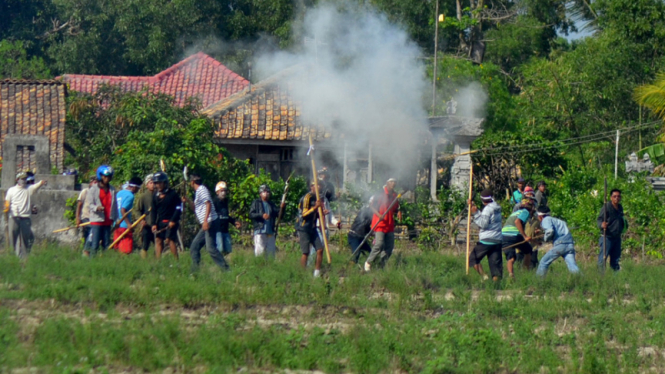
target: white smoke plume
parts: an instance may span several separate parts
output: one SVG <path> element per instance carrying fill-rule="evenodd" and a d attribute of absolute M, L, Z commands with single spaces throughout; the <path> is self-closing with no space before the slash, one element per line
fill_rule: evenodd
<path fill-rule="evenodd" d="M 421 57 L 422 53 L 403 28 L 388 21 L 384 15 L 370 8 L 347 4 L 335 4 L 325 3 L 307 11 L 300 25 L 301 29 L 293 31 L 295 35 L 300 35 L 307 40 L 300 51 L 265 54 L 257 58 L 255 74 L 262 80 L 286 68 L 301 69 L 307 79 L 293 79 L 290 93 L 301 105 L 303 122 L 309 124 L 320 124 L 338 135 L 343 133 L 351 154 L 355 151 L 366 152 L 368 141 L 372 141 L 374 159 L 390 165 L 391 170 L 378 177 L 385 177 L 387 173 L 397 176 L 413 175 L 421 146 L 426 138 L 428 129 L 427 116 L 423 99 L 429 87 Z M 338 159 L 340 165 L 342 156 L 340 152 Z"/>
<path fill-rule="evenodd" d="M 486 105 L 489 97 L 486 91 L 479 82 L 473 82 L 468 85 L 458 90 L 455 96 L 455 99 L 458 103 L 456 115 L 461 117 L 480 118 L 484 118 L 486 115 Z"/>

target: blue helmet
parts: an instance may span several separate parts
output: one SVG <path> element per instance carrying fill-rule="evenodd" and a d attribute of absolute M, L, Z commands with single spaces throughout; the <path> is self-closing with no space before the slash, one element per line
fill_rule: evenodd
<path fill-rule="evenodd" d="M 114 173 L 113 169 L 109 166 L 107 165 L 103 165 L 98 168 L 96 172 L 97 180 L 101 180 L 102 176 L 107 176 L 112 178 L 114 174 Z"/>

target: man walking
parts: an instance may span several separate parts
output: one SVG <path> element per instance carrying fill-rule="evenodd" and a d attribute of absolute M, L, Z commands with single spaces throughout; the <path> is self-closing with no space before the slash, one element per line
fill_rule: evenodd
<path fill-rule="evenodd" d="M 358 248 L 364 238 L 370 231 L 373 217 L 373 213 L 369 205 L 366 205 L 361 208 L 353 222 L 347 236 L 347 241 L 353 256 L 352 260 L 356 265 L 362 252 L 368 255 L 371 251 L 371 247 L 367 241 L 364 242 L 360 248 Z M 374 198 L 370 198 L 369 203 L 371 205 Z"/>
<path fill-rule="evenodd" d="M 220 231 L 218 232 L 216 241 L 218 250 L 225 256 L 232 252 L 232 247 L 231 236 L 229 232 L 229 224 L 233 224 L 238 229 L 240 229 L 241 225 L 235 218 L 230 216 L 229 205 L 229 200 L 227 182 L 221 181 L 217 183 L 215 188 L 216 196 L 213 200 L 213 204 L 220 219 Z"/>
<path fill-rule="evenodd" d="M 469 203 L 474 222 L 480 228 L 479 241 L 474 248 L 469 257 L 469 265 L 474 267 L 483 280 L 489 279 L 482 269 L 481 260 L 487 255 L 490 271 L 493 281 L 497 281 L 501 279 L 503 274 L 502 265 L 502 229 L 501 206 L 493 200 L 493 192 L 489 189 L 485 189 L 481 194 L 481 199 L 484 207 L 480 213 L 472 200 Z"/>
<path fill-rule="evenodd" d="M 153 198 L 151 214 L 152 226 L 152 231 L 156 236 L 155 241 L 156 258 L 160 259 L 164 248 L 164 242 L 166 241 L 172 254 L 177 261 L 179 258 L 176 245 L 178 238 L 178 228 L 182 212 L 181 200 L 177 193 L 169 187 L 168 177 L 166 173 L 162 172 L 158 172 L 153 175 L 153 179 L 157 192 Z"/>
<path fill-rule="evenodd" d="M 34 240 L 34 236 L 31 227 L 31 216 L 32 212 L 31 197 L 40 187 L 46 185 L 47 181 L 41 181 L 38 183 L 28 186 L 27 181 L 27 173 L 22 172 L 17 174 L 16 179 L 17 184 L 7 190 L 5 197 L 4 212 L 8 218 L 8 223 L 9 239 L 17 256 L 22 259 L 26 259 L 31 250 Z"/>
<path fill-rule="evenodd" d="M 145 217 L 140 224 L 141 230 L 142 248 L 140 252 L 141 258 L 147 258 L 147 254 L 151 243 L 155 244 L 155 235 L 152 231 L 153 222 L 152 220 L 152 216 L 149 212 L 152 206 L 155 193 L 153 174 L 150 174 L 144 178 L 144 183 L 146 190 L 139 197 L 135 208 L 138 215 L 141 216 L 145 215 Z"/>
<path fill-rule="evenodd" d="M 320 218 L 318 214 L 318 208 L 323 209 L 324 215 L 330 213 L 324 209 L 324 196 L 319 193 L 320 201 L 316 197 L 316 182 L 310 181 L 310 191 L 301 198 L 298 205 L 299 213 L 299 217 L 296 223 L 296 229 L 298 233 L 302 256 L 301 257 L 301 264 L 303 268 L 307 268 L 307 262 L 308 258 L 311 253 L 311 246 L 316 250 L 316 260 L 315 264 L 314 277 L 319 277 L 323 256 L 323 252 L 324 246 L 321 237 L 317 231 L 317 222 Z"/>
<path fill-rule="evenodd" d="M 201 225 L 201 228 L 192 241 L 190 248 L 190 252 L 192 259 L 192 264 L 191 273 L 197 272 L 200 264 L 201 256 L 201 248 L 205 245 L 206 249 L 217 266 L 224 270 L 228 270 L 229 267 L 220 251 L 217 250 L 216 242 L 217 234 L 220 230 L 220 222 L 219 217 L 213 206 L 211 196 L 207 187 L 203 185 L 202 176 L 195 174 L 191 174 L 190 185 L 195 191 L 195 197 L 193 203 L 188 197 L 183 197 L 183 202 L 186 202 L 195 213 L 197 219 Z"/>
<path fill-rule="evenodd" d="M 605 260 L 609 255 L 610 261 L 610 267 L 616 271 L 620 270 L 620 264 L 621 248 L 622 244 L 621 235 L 627 227 L 627 221 L 625 220 L 623 208 L 621 204 L 621 191 L 617 189 L 613 189 L 610 194 L 610 202 L 604 205 L 599 214 L 597 220 L 598 227 L 601 231 L 600 241 L 600 252 L 598 258 L 598 265 L 601 269 L 605 269 Z M 605 242 L 607 243 L 605 248 Z"/>
<path fill-rule="evenodd" d="M 562 220 L 550 216 L 550 210 L 547 206 L 538 208 L 537 215 L 544 233 L 543 241 L 553 241 L 553 248 L 543 256 L 538 267 L 536 274 L 540 276 L 545 276 L 549 267 L 557 258 L 562 257 L 571 273 L 575 274 L 579 273 L 579 269 L 576 263 L 575 256 L 574 241 L 566 223 Z"/>
<path fill-rule="evenodd" d="M 83 189 L 79 195 L 77 199 L 76 218 L 76 223 L 77 227 L 84 223 L 89 222 L 89 208 L 86 200 L 89 190 L 92 185 L 96 184 L 96 177 L 91 177 L 89 181 L 88 187 Z M 87 225 L 82 228 L 82 237 L 84 241 L 84 248 L 89 248 L 89 243 L 88 238 L 90 231 L 90 225 Z"/>
<path fill-rule="evenodd" d="M 116 202 L 115 189 L 110 184 L 114 174 L 113 170 L 110 166 L 102 165 L 96 170 L 97 183 L 90 188 L 86 198 L 89 210 L 91 226 L 89 237 L 89 250 L 84 250 L 84 257 L 95 256 L 101 240 L 103 251 L 110 245 L 111 226 L 118 218 L 118 212 Z"/>
<path fill-rule="evenodd" d="M 514 264 L 516 260 L 518 250 L 524 256 L 523 260 L 523 264 L 527 269 L 531 269 L 531 257 L 533 249 L 529 241 L 531 238 L 525 234 L 525 230 L 526 224 L 530 217 L 534 206 L 533 201 L 526 199 L 522 204 L 521 208 L 508 217 L 502 229 L 502 246 L 506 258 L 508 271 L 511 278 L 514 278 Z"/>
<path fill-rule="evenodd" d="M 119 210 L 118 215 L 122 222 L 117 223 L 117 227 L 114 232 L 114 241 L 126 231 L 130 229 L 132 224 L 131 220 L 132 214 L 128 213 L 133 207 L 135 199 L 135 195 L 138 191 L 142 183 L 141 177 L 132 177 L 128 183 L 126 188 L 116 194 L 116 198 L 117 202 L 117 206 Z M 122 254 L 130 254 L 133 250 L 133 235 L 131 232 L 126 235 L 116 244 L 114 248 L 119 250 Z"/>
<path fill-rule="evenodd" d="M 394 191 L 396 180 L 390 177 L 383 188 L 383 192 L 375 196 L 373 202 L 370 206 L 373 212 L 372 227 L 375 227 L 375 240 L 371 251 L 364 265 L 365 271 L 371 271 L 371 266 L 377 256 L 381 255 L 380 267 L 383 268 L 393 252 L 394 244 L 395 214 L 397 214 L 397 218 L 401 221 L 401 212 L 399 212 L 399 202 L 396 200 L 398 195 Z M 380 217 L 385 213 L 383 219 Z"/>
<path fill-rule="evenodd" d="M 279 210 L 274 203 L 270 201 L 271 191 L 268 185 L 261 185 L 259 189 L 260 198 L 255 200 L 251 205 L 249 217 L 253 222 L 254 234 L 255 256 L 259 256 L 263 255 L 273 257 L 275 256 L 276 250 L 275 222 L 279 212 Z"/>

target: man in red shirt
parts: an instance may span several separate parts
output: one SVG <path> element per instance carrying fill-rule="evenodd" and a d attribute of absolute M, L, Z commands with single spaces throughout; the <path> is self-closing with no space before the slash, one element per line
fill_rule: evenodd
<path fill-rule="evenodd" d="M 90 187 L 86 199 L 90 215 L 91 228 L 89 236 L 90 244 L 89 251 L 84 249 L 84 257 L 95 256 L 101 240 L 103 251 L 110 245 L 111 226 L 113 222 L 118 219 L 118 212 L 115 191 L 115 189 L 109 185 L 114 173 L 112 167 L 105 165 L 101 165 L 97 170 L 96 174 L 98 183 Z"/>
<path fill-rule="evenodd" d="M 394 247 L 395 213 L 400 221 L 401 219 L 401 212 L 399 212 L 399 202 L 394 200 L 398 199 L 394 189 L 397 181 L 391 177 L 383 188 L 383 192 L 375 195 L 370 207 L 373 212 L 372 224 L 375 234 L 375 240 L 371 252 L 366 261 L 364 267 L 365 271 L 370 271 L 372 262 L 381 254 L 380 267 L 383 267 L 391 255 Z M 387 211 L 386 215 L 380 220 L 381 215 Z"/>

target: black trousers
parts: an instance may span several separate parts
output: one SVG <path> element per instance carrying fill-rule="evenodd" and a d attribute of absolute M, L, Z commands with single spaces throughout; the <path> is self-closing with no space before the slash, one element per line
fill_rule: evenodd
<path fill-rule="evenodd" d="M 155 242 L 155 235 L 152 231 L 152 227 L 151 226 L 146 224 L 142 229 L 141 231 L 142 243 L 142 250 L 147 251 L 149 250 L 150 244 Z"/>
<path fill-rule="evenodd" d="M 480 263 L 483 258 L 487 256 L 489 265 L 491 276 L 501 278 L 503 273 L 502 254 L 502 244 L 499 243 L 491 245 L 478 242 L 472 251 L 469 256 L 469 266 L 473 266 Z"/>

